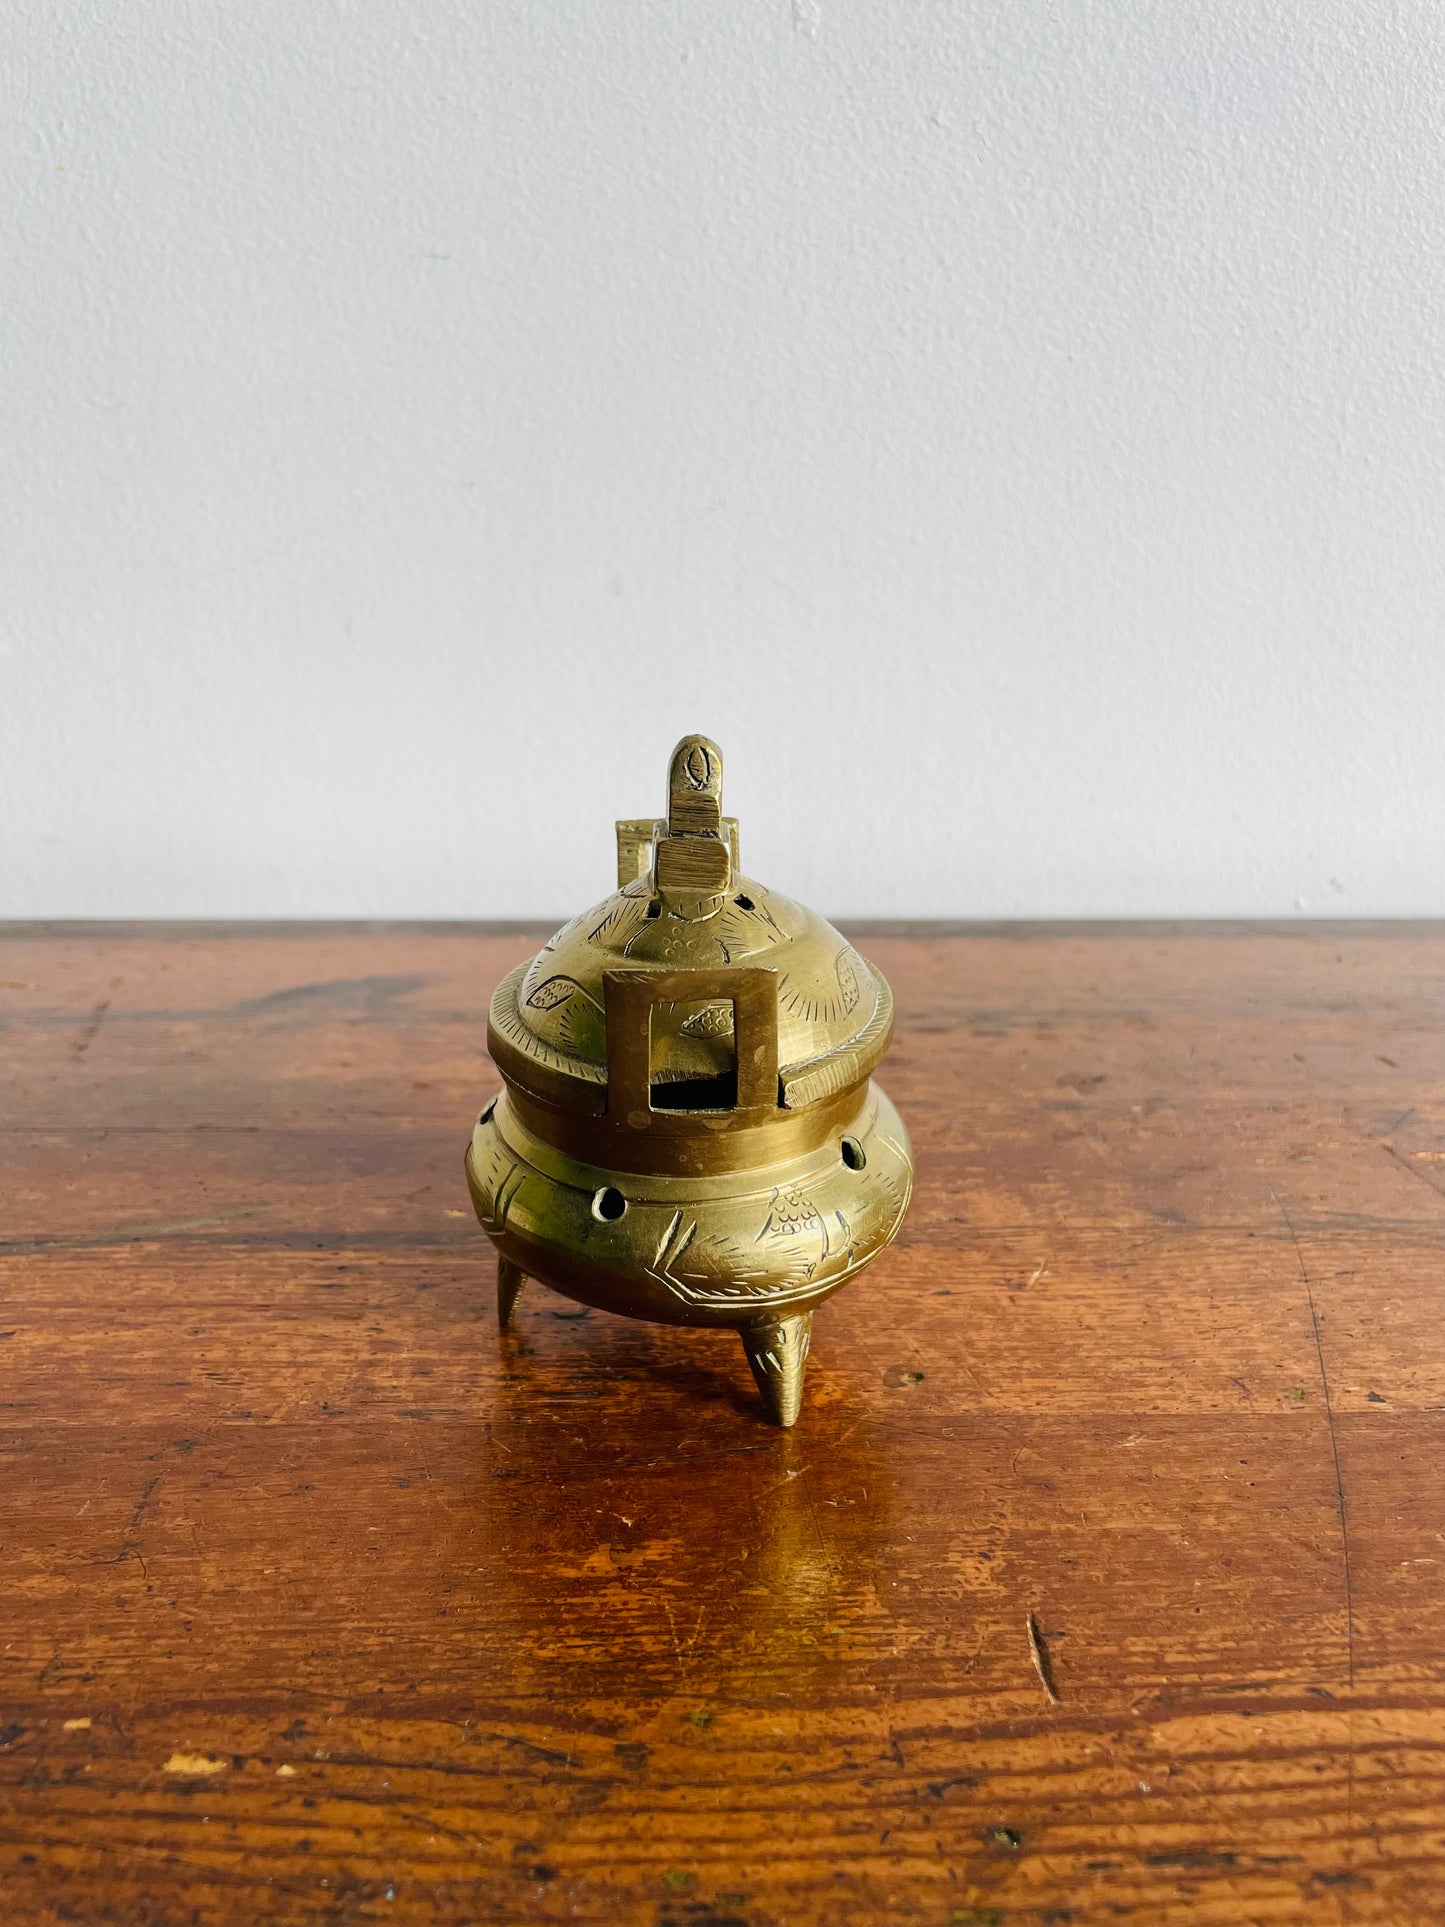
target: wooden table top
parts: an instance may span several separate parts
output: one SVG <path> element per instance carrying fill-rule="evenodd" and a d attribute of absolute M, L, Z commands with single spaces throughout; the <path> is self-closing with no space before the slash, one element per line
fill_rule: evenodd
<path fill-rule="evenodd" d="M 471 1215 L 460 1165 L 472 1117 L 496 1083 L 483 1046 L 489 990 L 538 940 L 520 929 L 9 927 L 0 934 L 0 1367 L 0 1921 L 174 1927 L 266 1922 L 584 1922 L 616 1927 L 962 1927 L 966 1923 L 1435 1923 L 1445 1918 L 1445 931 L 1423 927 L 862 932 L 896 991 L 900 1030 L 881 1077 L 913 1131 L 919 1182 L 902 1241 L 817 1315 L 804 1416 L 793 1434 L 766 1426 L 736 1338 L 611 1320 L 530 1286 L 507 1341 L 494 1329 L 494 1256 Z"/>

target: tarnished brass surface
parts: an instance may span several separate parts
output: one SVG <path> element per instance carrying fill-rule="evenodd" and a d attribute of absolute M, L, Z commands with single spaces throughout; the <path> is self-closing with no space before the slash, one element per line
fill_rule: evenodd
<path fill-rule="evenodd" d="M 721 752 L 707 738 L 686 736 L 671 757 L 667 818 L 617 822 L 617 891 L 560 930 L 533 960 L 506 976 L 492 999 L 487 1043 L 507 1088 L 481 1111 L 465 1164 L 477 1216 L 499 1250 L 498 1316 L 505 1327 L 527 1275 L 587 1304 L 640 1318 L 737 1328 L 770 1416 L 788 1426 L 798 1417 L 813 1308 L 860 1270 L 898 1231 L 912 1188 L 912 1155 L 902 1120 L 869 1077 L 891 1038 L 892 1000 L 884 979 L 822 918 L 740 874 L 737 821 L 721 816 Z"/>

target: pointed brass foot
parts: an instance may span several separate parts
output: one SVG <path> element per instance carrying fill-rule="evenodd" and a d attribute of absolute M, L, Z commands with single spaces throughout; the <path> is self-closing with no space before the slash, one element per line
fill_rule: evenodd
<path fill-rule="evenodd" d="M 498 1259 L 497 1286 L 498 1321 L 500 1329 L 506 1329 L 511 1321 L 512 1314 L 527 1275 L 513 1262 L 499 1255 Z"/>
<path fill-rule="evenodd" d="M 769 1417 L 780 1426 L 791 1427 L 798 1417 L 802 1400 L 805 1366 L 809 1348 L 812 1313 L 808 1312 L 744 1328 L 740 1334 L 749 1362 Z"/>

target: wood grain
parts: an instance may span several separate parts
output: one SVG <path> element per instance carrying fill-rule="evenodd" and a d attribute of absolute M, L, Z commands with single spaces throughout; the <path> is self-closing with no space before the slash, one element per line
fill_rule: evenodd
<path fill-rule="evenodd" d="M 883 1076 L 919 1151 L 918 1192 L 901 1244 L 818 1315 L 805 1416 L 793 1435 L 763 1425 L 742 1352 L 730 1335 L 625 1324 L 528 1288 L 509 1340 L 494 1331 L 492 1255 L 469 1212 L 460 1164 L 471 1118 L 496 1082 L 483 1049 L 488 992 L 537 942 L 523 930 L 23 928 L 0 933 L 0 1625 L 0 1920 L 168 1927 L 264 1922 L 593 1922 L 613 1927 L 964 1927 L 964 1923 L 1430 1923 L 1445 1917 L 1445 933 L 1438 929 L 875 931 L 859 938 L 895 986 L 900 1034 Z"/>

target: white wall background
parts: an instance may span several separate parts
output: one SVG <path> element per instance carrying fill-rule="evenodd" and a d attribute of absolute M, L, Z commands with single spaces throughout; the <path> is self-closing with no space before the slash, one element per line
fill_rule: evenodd
<path fill-rule="evenodd" d="M 1445 913 L 1445 16 L 1436 0 L 859 0 L 16 0 L 0 14 L 3 425 L 0 429 L 0 915 L 493 915 L 570 913 L 610 887 L 610 819 L 659 806 L 672 741 L 694 727 L 722 741 L 748 870 L 836 914 L 1032 915 Z"/>

